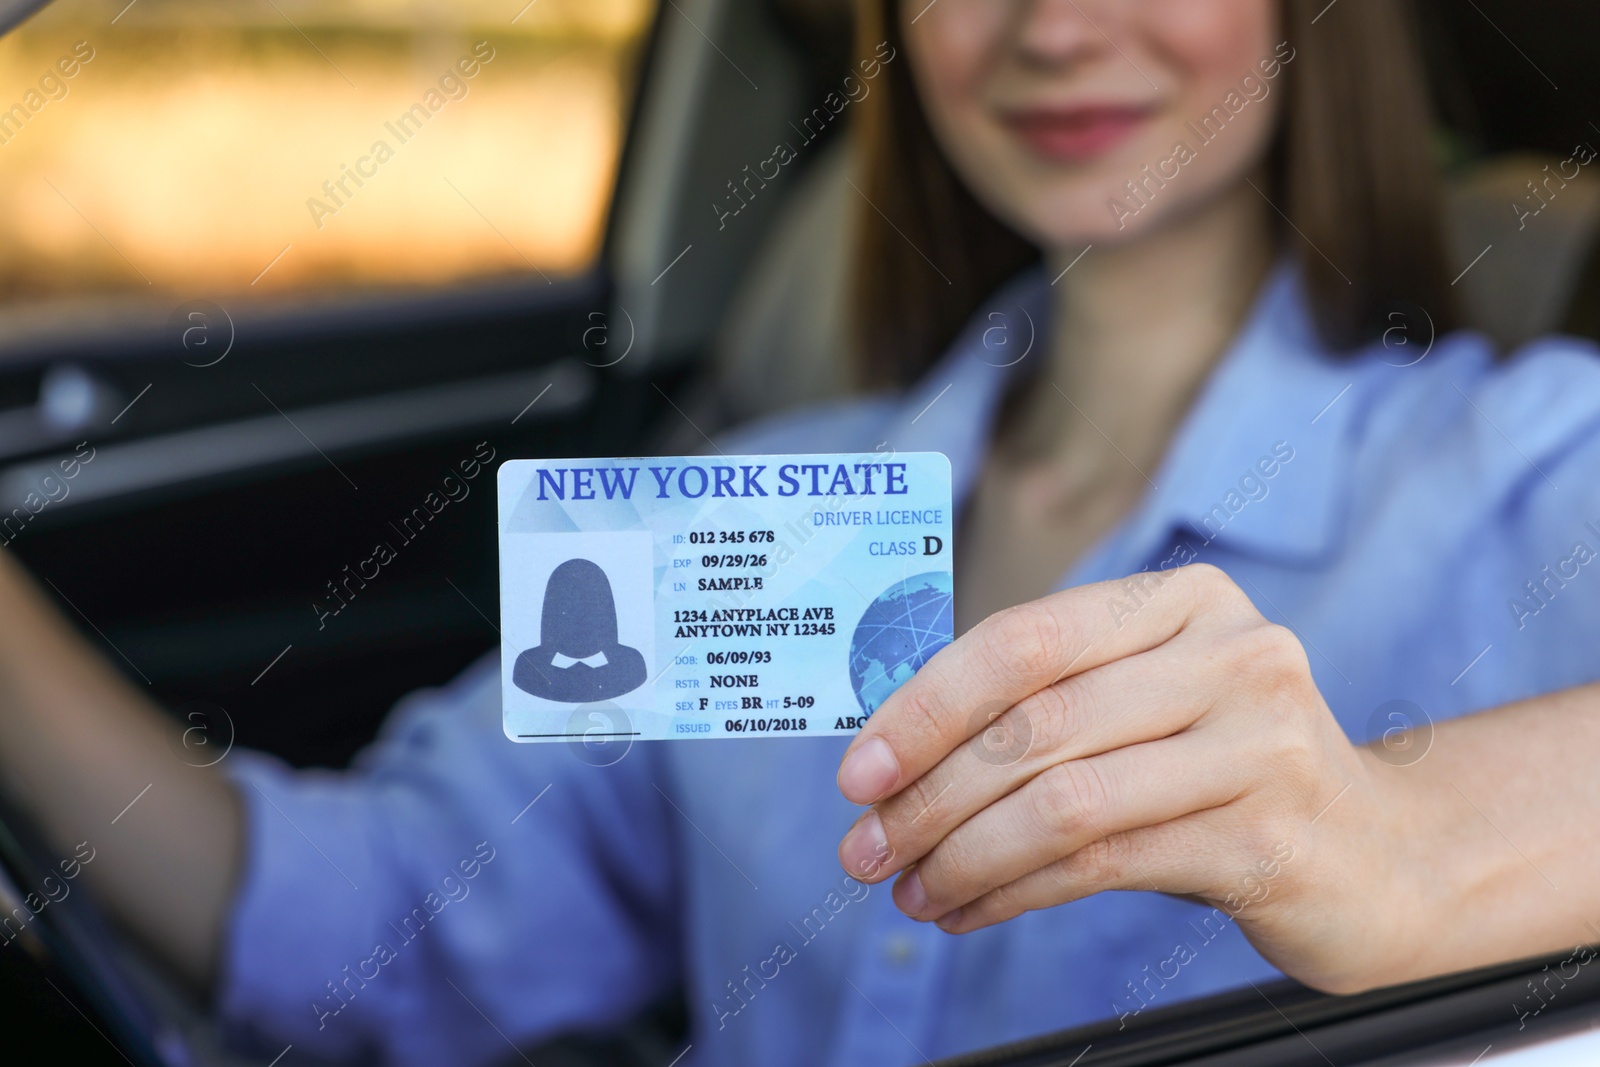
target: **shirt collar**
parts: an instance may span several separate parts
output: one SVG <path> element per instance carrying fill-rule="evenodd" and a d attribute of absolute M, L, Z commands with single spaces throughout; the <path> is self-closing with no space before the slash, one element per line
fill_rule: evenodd
<path fill-rule="evenodd" d="M 1285 258 L 1271 271 L 1238 335 L 1218 362 L 1179 427 L 1145 497 L 1109 541 L 1124 571 L 1181 538 L 1193 545 L 1217 542 L 1250 554 L 1301 563 L 1316 562 L 1336 548 L 1342 528 L 1348 487 L 1350 441 L 1368 392 L 1371 352 L 1335 357 L 1316 335 L 1297 269 Z M 1032 270 L 1007 285 L 979 311 L 945 356 L 909 392 L 887 428 L 884 445 L 897 451 L 942 451 L 951 459 L 955 507 L 962 508 L 983 466 L 995 414 L 1007 383 L 1025 359 L 1047 359 L 1051 288 L 1042 271 Z"/>
<path fill-rule="evenodd" d="M 1367 398 L 1373 357 L 1370 352 L 1335 356 L 1316 334 L 1297 270 L 1282 261 L 1269 277 L 1243 329 L 1213 371 L 1179 429 L 1154 480 L 1159 487 L 1134 520 L 1143 534 L 1159 536 L 1176 530 L 1203 544 L 1214 540 L 1255 555 L 1308 564 L 1325 557 L 1338 545 L 1346 504 L 1352 435 Z"/>
<path fill-rule="evenodd" d="M 566 669 L 580 663 L 596 669 L 608 665 L 608 660 L 603 650 L 585 657 L 571 657 L 557 651 L 553 654 L 550 665 L 559 669 Z"/>

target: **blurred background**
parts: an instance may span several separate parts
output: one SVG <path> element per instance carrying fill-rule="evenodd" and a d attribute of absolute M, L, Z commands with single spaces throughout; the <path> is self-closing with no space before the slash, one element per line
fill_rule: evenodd
<path fill-rule="evenodd" d="M 58 0 L 0 43 L 0 108 L 18 101 L 80 41 L 92 51 L 59 99 L 51 99 L 0 147 L 0 332 L 17 316 L 36 322 L 138 301 L 169 308 L 173 298 L 324 300 L 332 296 L 532 272 L 561 277 L 586 269 L 598 252 L 637 61 L 652 12 L 649 0 L 444 0 L 408 4 L 378 0 L 136 0 L 109 25 L 100 0 Z M 426 124 L 424 152 L 386 129 L 491 31 L 493 58 Z M 322 188 L 382 139 L 406 159 L 384 166 L 318 226 L 306 202 L 338 203 Z"/>

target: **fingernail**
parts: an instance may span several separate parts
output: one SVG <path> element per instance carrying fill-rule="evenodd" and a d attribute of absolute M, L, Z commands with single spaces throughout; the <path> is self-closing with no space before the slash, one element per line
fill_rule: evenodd
<path fill-rule="evenodd" d="M 927 909 L 928 899 L 918 871 L 913 870 L 894 887 L 892 894 L 898 907 L 907 915 L 914 918 L 918 917 Z"/>
<path fill-rule="evenodd" d="M 959 925 L 962 909 L 957 908 L 940 917 L 935 921 L 935 925 L 947 932 L 953 932 L 955 927 Z"/>
<path fill-rule="evenodd" d="M 869 811 L 847 834 L 841 845 L 840 854 L 843 867 L 854 876 L 864 879 L 875 876 L 882 867 L 888 852 L 886 837 L 877 811 Z"/>
<path fill-rule="evenodd" d="M 899 780 L 898 763 L 890 746 L 882 738 L 873 737 L 849 754 L 838 773 L 838 786 L 846 798 L 857 804 L 874 803 L 888 793 Z"/>

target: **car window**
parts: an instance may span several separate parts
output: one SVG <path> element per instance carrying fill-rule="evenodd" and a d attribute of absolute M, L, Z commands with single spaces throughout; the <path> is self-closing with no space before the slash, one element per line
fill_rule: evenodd
<path fill-rule="evenodd" d="M 222 4 L 193 0 L 136 0 L 125 5 L 59 0 L 0 42 L 0 238 L 0 311 L 62 317 L 70 307 L 224 296 L 323 300 L 356 292 L 456 285 L 507 274 L 553 279 L 583 271 L 597 257 L 638 56 L 653 7 L 651 0 L 451 0 L 271 0 Z"/>

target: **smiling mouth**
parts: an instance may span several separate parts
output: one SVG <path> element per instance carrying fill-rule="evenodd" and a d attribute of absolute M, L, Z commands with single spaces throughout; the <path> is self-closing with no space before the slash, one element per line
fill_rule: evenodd
<path fill-rule="evenodd" d="M 1132 135 L 1149 121 L 1152 113 L 1150 108 L 1125 106 L 1093 106 L 1055 109 L 1035 109 L 1012 113 L 1004 119 L 1005 124 L 1035 153 L 1052 160 L 1083 162 L 1105 155 Z"/>

